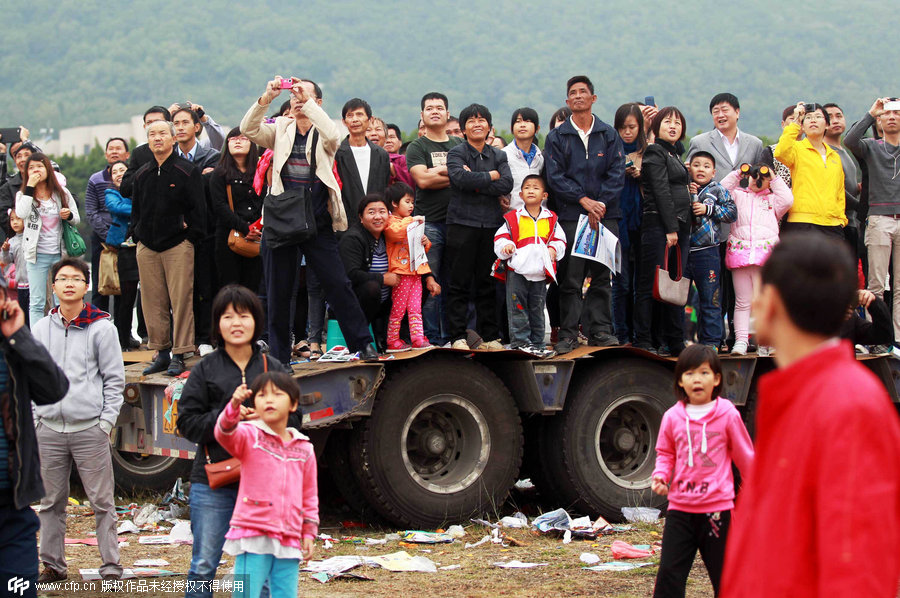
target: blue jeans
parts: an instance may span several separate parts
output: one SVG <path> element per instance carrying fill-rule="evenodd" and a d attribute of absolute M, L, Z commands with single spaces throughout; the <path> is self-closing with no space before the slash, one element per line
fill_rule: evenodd
<path fill-rule="evenodd" d="M 506 303 L 509 325 L 510 348 L 518 348 L 530 345 L 543 348 L 545 328 L 544 316 L 547 288 L 547 281 L 531 281 L 513 271 L 508 271 L 506 277 Z"/>
<path fill-rule="evenodd" d="M 422 309 L 424 332 L 430 343 L 436 346 L 440 346 L 448 342 L 445 306 L 445 299 L 448 289 L 445 285 L 447 277 L 442 277 L 443 256 L 446 243 L 446 224 L 426 222 L 424 233 L 432 244 L 427 256 L 428 262 L 435 279 L 442 287 L 442 292 L 436 298 L 427 293 Z"/>
<path fill-rule="evenodd" d="M 233 598 L 259 598 L 267 581 L 271 596 L 281 597 L 297 597 L 299 569 L 299 559 L 282 559 L 266 554 L 243 553 L 236 556 L 235 563 L 235 582 L 243 582 L 242 591 L 234 590 Z"/>
<path fill-rule="evenodd" d="M 192 482 L 190 492 L 190 504 L 191 526 L 193 536 L 192 557 L 187 579 L 189 583 L 185 598 L 212 597 L 213 593 L 210 584 L 197 582 L 208 582 L 214 579 L 221 556 L 226 534 L 237 498 L 237 490 L 226 488 L 212 489 L 207 485 Z"/>
<path fill-rule="evenodd" d="M 0 506 L 0 591 L 9 591 L 9 595 L 20 596 L 12 592 L 11 579 L 18 578 L 25 580 L 16 582 L 20 588 L 27 580 L 28 588 L 24 591 L 23 598 L 34 598 L 36 594 L 36 585 L 39 565 L 36 535 L 40 526 L 38 517 L 29 506 L 18 510 L 12 505 Z"/>
<path fill-rule="evenodd" d="M 47 283 L 51 266 L 62 258 L 60 253 L 51 254 L 37 253 L 35 263 L 27 263 L 27 270 L 30 294 L 29 303 L 29 321 L 32 326 L 44 317 L 44 307 L 47 300 Z M 57 304 L 55 296 L 50 295 L 53 305 Z"/>
<path fill-rule="evenodd" d="M 696 286 L 699 296 L 700 313 L 698 319 L 698 339 L 701 344 L 712 346 L 719 346 L 723 333 L 723 319 L 720 298 L 720 272 L 721 266 L 718 246 L 702 248 L 690 251 L 684 276 L 692 280 Z"/>

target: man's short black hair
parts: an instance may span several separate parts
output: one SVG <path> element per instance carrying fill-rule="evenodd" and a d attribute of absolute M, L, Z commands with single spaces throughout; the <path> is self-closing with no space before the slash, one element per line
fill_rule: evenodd
<path fill-rule="evenodd" d="M 129 151 L 129 147 L 128 143 L 124 138 L 118 137 L 113 137 L 108 139 L 105 146 L 105 150 L 108 150 L 108 147 L 111 142 L 116 141 L 120 141 L 122 142 L 126 152 Z"/>
<path fill-rule="evenodd" d="M 426 100 L 431 100 L 438 99 L 443 101 L 445 109 L 449 110 L 449 105 L 447 96 L 439 92 L 429 92 L 424 95 L 421 100 L 421 110 L 424 110 Z"/>
<path fill-rule="evenodd" d="M 674 114 L 681 120 L 682 126 L 681 137 L 680 135 L 679 140 L 683 140 L 685 137 L 687 125 L 686 120 L 682 112 L 676 107 L 672 106 L 668 106 L 661 109 L 654 118 L 651 125 L 651 132 L 653 133 L 654 137 L 658 139 L 662 121 L 670 115 Z"/>
<path fill-rule="evenodd" d="M 710 101 L 709 108 L 710 114 L 715 106 L 723 102 L 730 104 L 735 110 L 739 110 L 740 106 L 738 98 L 733 94 L 728 92 L 724 92 L 715 95 Z"/>
<path fill-rule="evenodd" d="M 567 95 L 572 86 L 578 83 L 582 83 L 586 84 L 591 94 L 594 94 L 594 85 L 588 77 L 584 75 L 578 75 L 570 78 L 567 82 L 566 87 L 566 91 Z"/>
<path fill-rule="evenodd" d="M 538 181 L 541 185 L 545 192 L 547 189 L 547 185 L 545 179 L 541 175 L 532 173 L 526 176 L 522 181 L 522 187 L 526 183 L 530 181 Z"/>
<path fill-rule="evenodd" d="M 459 117 L 460 126 L 464 130 L 467 122 L 470 118 L 481 117 L 487 119 L 488 127 L 492 127 L 492 117 L 488 108 L 483 105 L 473 103 L 461 110 Z"/>
<path fill-rule="evenodd" d="M 228 284 L 218 292 L 213 300 L 211 312 L 212 316 L 211 330 L 214 341 L 218 347 L 224 347 L 224 340 L 222 336 L 219 323 L 222 316 L 230 304 L 236 312 L 242 313 L 247 312 L 251 314 L 254 320 L 254 329 L 251 344 L 255 344 L 260 337 L 265 326 L 262 304 L 256 294 L 245 287 L 237 284 Z"/>
<path fill-rule="evenodd" d="M 412 187 L 401 181 L 393 184 L 386 188 L 384 195 L 385 200 L 393 206 L 394 205 L 399 204 L 399 202 L 405 195 L 409 195 L 415 198 L 415 192 Z"/>
<path fill-rule="evenodd" d="M 154 113 L 158 113 L 163 115 L 165 121 L 171 121 L 172 117 L 167 108 L 161 106 L 155 105 L 146 110 L 143 116 L 143 122 L 147 123 L 146 122 L 146 116 Z"/>
<path fill-rule="evenodd" d="M 55 282 L 58 272 L 64 267 L 71 267 L 77 269 L 82 273 L 86 281 L 90 281 L 90 267 L 84 260 L 74 257 L 64 257 L 51 266 L 50 280 Z"/>
<path fill-rule="evenodd" d="M 846 243 L 817 232 L 787 232 L 761 269 L 762 285 L 773 285 L 784 304 L 791 320 L 797 327 L 806 332 L 829 337 L 838 335 L 847 313 L 848 308 L 856 298 L 858 281 L 855 261 Z"/>
<path fill-rule="evenodd" d="M 321 88 L 316 82 L 309 79 L 303 79 L 302 82 L 308 82 L 313 86 L 316 99 L 323 99 L 323 93 Z"/>
<path fill-rule="evenodd" d="M 387 134 L 387 131 L 392 130 L 394 131 L 398 139 L 403 140 L 402 132 L 398 125 L 391 123 L 386 123 L 386 129 L 385 133 Z"/>
<path fill-rule="evenodd" d="M 194 124 L 201 124 L 200 118 L 196 111 L 192 109 L 188 108 L 178 108 L 172 115 L 172 120 L 178 114 L 184 112 L 189 114 Z"/>
<path fill-rule="evenodd" d="M 361 108 L 365 110 L 368 119 L 372 119 L 372 110 L 370 105 L 364 100 L 360 98 L 352 98 L 345 103 L 342 109 L 342 119 L 346 118 L 347 114 L 350 112 Z"/>
<path fill-rule="evenodd" d="M 378 193 L 372 193 L 364 196 L 360 201 L 358 207 L 358 216 L 362 217 L 367 207 L 373 203 L 382 203 L 386 208 L 388 212 L 392 212 L 390 201 L 386 199 L 384 194 Z"/>
<path fill-rule="evenodd" d="M 704 150 L 694 152 L 690 156 L 688 161 L 689 165 L 695 158 L 700 157 L 706 158 L 712 161 L 713 165 L 715 169 L 716 163 L 715 158 L 711 153 Z"/>
<path fill-rule="evenodd" d="M 786 121 L 788 118 L 792 116 L 796 107 L 796 105 L 790 105 L 783 110 L 782 115 L 782 122 Z"/>
<path fill-rule="evenodd" d="M 539 126 L 539 115 L 533 108 L 527 107 L 521 107 L 513 112 L 511 118 L 511 130 L 520 115 L 524 121 L 532 122 L 535 126 L 536 130 Z"/>
<path fill-rule="evenodd" d="M 831 102 L 824 104 L 822 107 L 827 110 L 829 108 L 837 108 L 843 115 L 843 110 L 840 106 L 835 103 Z"/>

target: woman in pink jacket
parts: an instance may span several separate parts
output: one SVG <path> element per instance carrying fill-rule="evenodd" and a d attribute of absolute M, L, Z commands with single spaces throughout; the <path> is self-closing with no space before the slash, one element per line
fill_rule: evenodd
<path fill-rule="evenodd" d="M 725 264 L 732 272 L 735 295 L 735 313 L 734 317 L 735 341 L 732 354 L 745 355 L 748 348 L 750 307 L 755 288 L 759 287 L 759 270 L 779 240 L 779 222 L 793 204 L 793 193 L 780 177 L 773 177 L 770 169 L 764 163 L 752 167 L 746 164 L 725 177 L 720 183 L 731 193 L 737 207 L 737 219 L 732 225 L 726 248 Z M 771 355 L 770 348 L 760 346 L 757 353 L 761 356 Z"/>
<path fill-rule="evenodd" d="M 684 597 L 687 578 L 699 548 L 716 596 L 718 592 L 735 495 L 732 471 L 733 460 L 743 475 L 748 475 L 754 456 L 752 442 L 737 410 L 731 402 L 718 396 L 722 388 L 722 368 L 714 348 L 700 344 L 693 344 L 681 352 L 675 370 L 675 390 L 679 401 L 664 414 L 657 442 L 657 457 L 652 479 L 653 492 L 668 496 L 669 502 L 663 538 L 662 554 L 653 597 Z"/>
<path fill-rule="evenodd" d="M 312 556 L 318 525 L 317 468 L 314 450 L 307 437 L 288 425 L 288 418 L 298 407 L 300 391 L 296 380 L 287 373 L 273 371 L 259 375 L 250 389 L 245 383 L 236 388 L 231 400 L 218 418 L 214 434 L 217 441 L 241 462 L 241 476 L 237 499 L 223 550 L 235 556 L 235 581 L 243 581 L 242 592 L 235 591 L 234 596 L 257 598 L 267 581 L 272 597 L 297 596 L 299 560 Z M 241 421 L 241 405 L 252 395 L 257 419 Z"/>

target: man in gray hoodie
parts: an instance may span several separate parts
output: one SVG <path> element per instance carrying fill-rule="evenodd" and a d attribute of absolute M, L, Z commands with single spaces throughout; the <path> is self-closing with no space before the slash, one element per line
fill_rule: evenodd
<path fill-rule="evenodd" d="M 46 348 L 70 381 L 69 391 L 60 403 L 36 406 L 34 410 L 41 463 L 41 475 L 46 491 L 39 514 L 41 529 L 39 556 L 45 567 L 37 581 L 50 582 L 66 579 L 67 573 L 65 551 L 66 510 L 71 466 L 73 460 L 95 515 L 98 546 L 103 563 L 99 571 L 104 579 L 118 579 L 122 573 L 119 556 L 114 499 L 114 483 L 109 434 L 115 424 L 123 401 L 124 367 L 117 332 L 109 314 L 84 301 L 89 277 L 89 266 L 78 258 L 64 258 L 51 267 L 51 281 L 60 305 L 33 326 L 32 333 Z"/>

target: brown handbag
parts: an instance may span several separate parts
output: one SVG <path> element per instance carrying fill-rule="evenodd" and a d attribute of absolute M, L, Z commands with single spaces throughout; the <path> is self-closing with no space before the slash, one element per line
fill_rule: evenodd
<path fill-rule="evenodd" d="M 677 276 L 674 280 L 670 277 L 668 269 L 668 261 L 669 251 L 665 248 L 664 253 L 663 265 L 656 267 L 655 277 L 653 291 L 653 295 L 656 300 L 678 306 L 684 306 L 687 302 L 691 286 L 691 281 L 683 276 L 682 268 L 681 251 L 680 246 L 676 244 L 674 247 L 676 251 L 677 264 Z"/>
<path fill-rule="evenodd" d="M 234 457 L 218 462 L 213 463 L 210 460 L 208 448 L 204 447 L 207 462 L 204 466 L 208 480 L 208 484 L 211 489 L 215 489 L 235 483 L 240 480 L 241 464 L 239 459 Z M 266 354 L 262 354 L 264 368 L 264 372 L 268 371 Z"/>
<path fill-rule="evenodd" d="M 236 229 L 231 229 L 228 234 L 227 243 L 228 248 L 240 256 L 251 258 L 259 256 L 260 246 L 260 241 L 251 241 L 242 235 Z M 227 196 L 230 209 L 234 211 L 231 185 L 227 185 Z"/>

